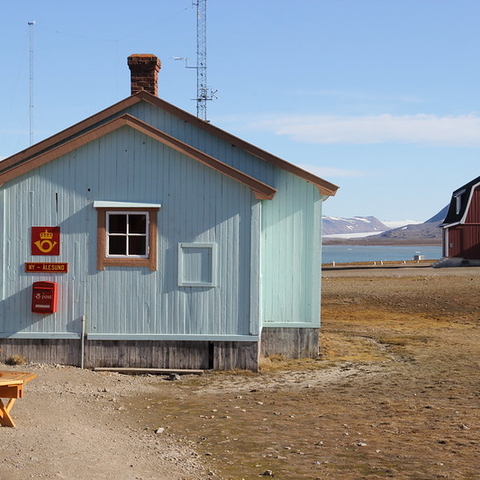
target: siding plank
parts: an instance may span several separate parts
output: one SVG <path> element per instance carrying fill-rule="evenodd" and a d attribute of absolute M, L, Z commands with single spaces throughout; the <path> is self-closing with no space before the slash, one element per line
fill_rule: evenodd
<path fill-rule="evenodd" d="M 248 335 L 250 331 L 249 281 L 250 277 L 250 215 L 252 202 L 256 201 L 250 189 L 132 129 L 122 128 L 75 150 L 37 169 L 34 175 L 18 177 L 2 193 L 11 200 L 4 207 L 6 221 L 2 250 L 7 258 L 3 276 L 7 275 L 11 282 L 2 281 L 4 297 L 3 333 L 42 334 L 49 336 L 57 333 L 79 335 L 82 315 L 86 315 L 88 332 L 99 334 L 217 334 Z M 151 272 L 144 268 L 110 267 L 100 272 L 96 270 L 96 214 L 92 205 L 94 200 L 161 203 L 162 207 L 158 214 L 159 272 Z M 214 242 L 218 249 L 218 286 L 210 288 L 178 287 L 177 257 L 180 242 Z M 31 284 L 37 280 L 51 280 L 59 282 L 60 310 L 49 317 L 30 313 Z M 32 225 L 61 226 L 61 256 L 31 257 L 30 252 L 30 229 Z M 68 262 L 69 273 L 53 275 L 25 274 L 22 269 L 25 261 Z"/>

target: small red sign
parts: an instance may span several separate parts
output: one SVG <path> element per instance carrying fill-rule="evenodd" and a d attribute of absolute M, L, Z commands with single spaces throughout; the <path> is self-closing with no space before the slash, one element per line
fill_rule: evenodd
<path fill-rule="evenodd" d="M 60 255 L 60 227 L 31 227 L 31 245 L 32 255 Z"/>
<path fill-rule="evenodd" d="M 25 265 L 25 272 L 30 273 L 40 272 L 45 273 L 68 273 L 68 263 L 30 263 L 26 262 Z"/>

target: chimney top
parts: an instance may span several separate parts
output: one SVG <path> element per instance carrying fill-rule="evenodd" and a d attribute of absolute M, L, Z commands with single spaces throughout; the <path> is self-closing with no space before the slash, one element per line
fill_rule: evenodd
<path fill-rule="evenodd" d="M 127 62 L 131 72 L 131 93 L 132 95 L 144 90 L 153 95 L 158 96 L 158 73 L 161 68 L 161 61 L 154 54 L 133 54 L 128 57 Z"/>

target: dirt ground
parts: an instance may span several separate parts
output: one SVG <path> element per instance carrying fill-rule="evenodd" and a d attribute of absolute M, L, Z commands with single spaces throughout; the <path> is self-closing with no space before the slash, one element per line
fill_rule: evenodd
<path fill-rule="evenodd" d="M 249 479 L 271 477 L 282 479 L 480 479 L 480 379 L 480 268 L 407 268 L 326 269 L 323 274 L 322 355 L 318 360 L 286 361 L 278 357 L 264 360 L 261 373 L 234 372 L 184 376 L 172 380 L 162 376 L 134 376 L 86 371 L 68 367 L 28 365 L 0 368 L 35 372 L 38 377 L 27 385 L 25 397 L 17 402 L 12 412 L 18 428 L 0 428 L 0 480 L 16 480 L 29 478 L 102 479 Z"/>

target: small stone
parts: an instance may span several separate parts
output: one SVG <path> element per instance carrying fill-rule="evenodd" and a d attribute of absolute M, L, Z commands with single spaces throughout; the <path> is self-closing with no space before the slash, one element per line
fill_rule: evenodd
<path fill-rule="evenodd" d="M 154 431 L 156 434 L 160 434 L 164 432 L 165 429 L 161 427 L 159 428 L 158 428 Z"/>
<path fill-rule="evenodd" d="M 266 470 L 260 475 L 270 477 L 274 477 L 274 474 L 272 470 Z"/>

